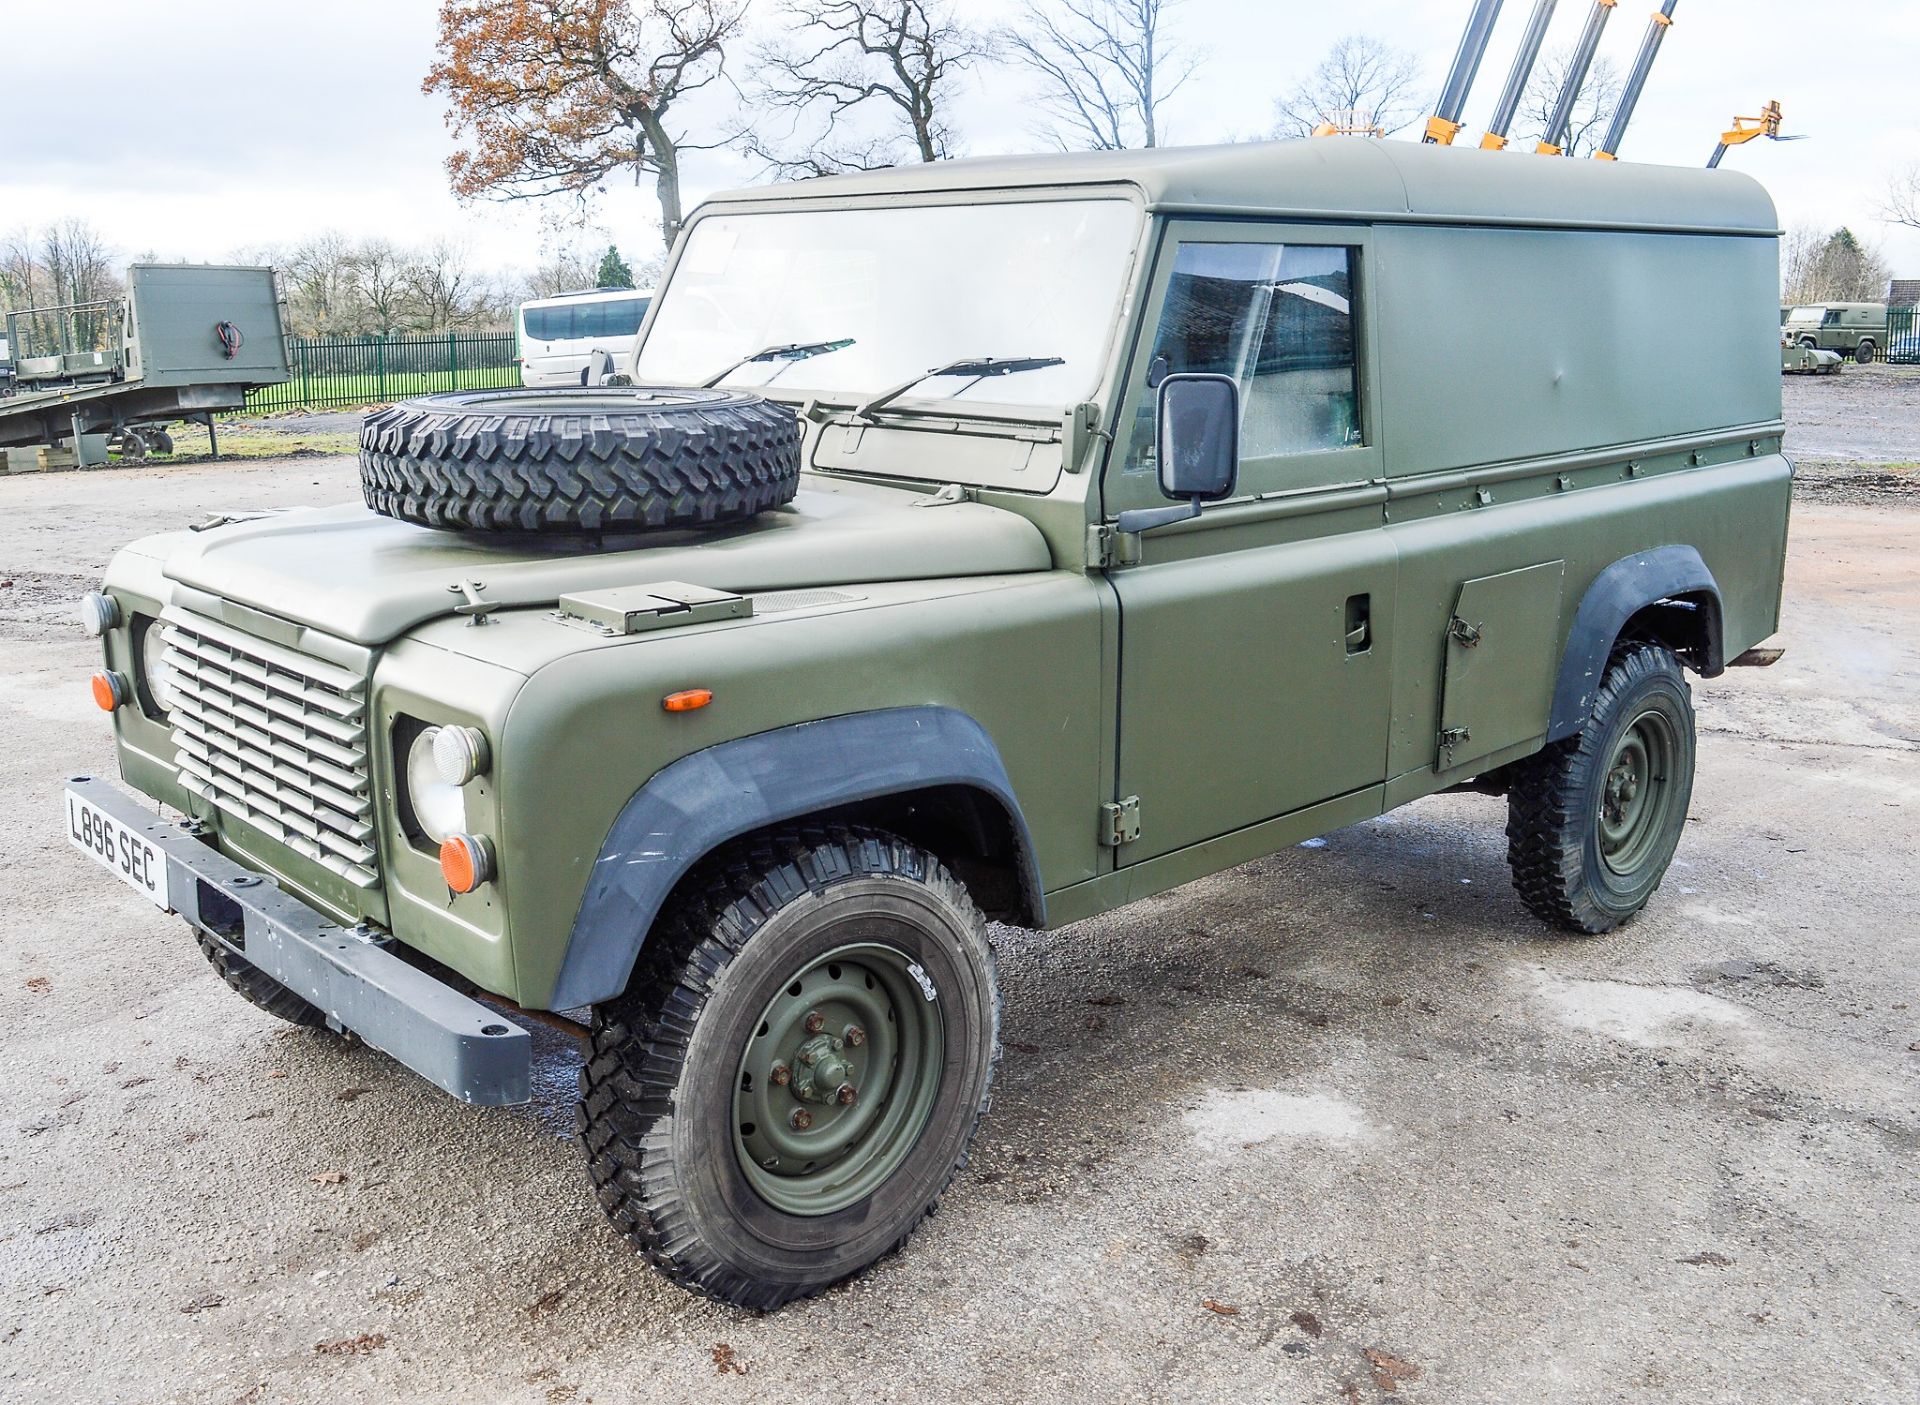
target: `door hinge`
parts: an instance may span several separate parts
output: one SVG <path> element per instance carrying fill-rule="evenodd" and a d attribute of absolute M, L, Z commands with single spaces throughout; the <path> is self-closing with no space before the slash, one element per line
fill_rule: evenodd
<path fill-rule="evenodd" d="M 1136 533 L 1123 533 L 1110 525 L 1092 525 L 1087 530 L 1087 565 L 1089 569 L 1105 569 L 1139 563 L 1140 559 L 1140 536 Z"/>
<path fill-rule="evenodd" d="M 1467 648 L 1475 648 L 1482 641 L 1483 633 L 1481 628 L 1456 615 L 1450 619 L 1447 629 L 1449 637 Z"/>
<path fill-rule="evenodd" d="M 1438 734 L 1438 746 L 1445 754 L 1445 763 L 1442 769 L 1451 768 L 1453 747 L 1461 745 L 1472 739 L 1470 729 L 1466 727 L 1455 727 L 1445 729 Z"/>
<path fill-rule="evenodd" d="M 1138 839 L 1140 835 L 1139 799 L 1136 795 L 1101 805 L 1102 842 L 1105 846 L 1117 848 Z"/>

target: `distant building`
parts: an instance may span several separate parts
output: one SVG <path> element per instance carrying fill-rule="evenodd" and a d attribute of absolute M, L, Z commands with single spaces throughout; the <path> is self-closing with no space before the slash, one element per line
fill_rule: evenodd
<path fill-rule="evenodd" d="M 1890 308 L 1920 308 L 1920 279 L 1895 279 L 1890 282 L 1887 303 Z"/>

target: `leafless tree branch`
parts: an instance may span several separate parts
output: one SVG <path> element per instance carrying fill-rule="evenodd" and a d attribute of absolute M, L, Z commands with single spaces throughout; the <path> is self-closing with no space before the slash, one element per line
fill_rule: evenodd
<path fill-rule="evenodd" d="M 1062 149 L 1119 149 L 1160 146 L 1166 135 L 1160 109 L 1198 69 L 1199 56 L 1168 40 L 1162 22 L 1180 0 L 1035 0 L 1023 23 L 1005 32 L 1004 43 L 1015 61 L 1029 69 L 1039 82 L 1042 106 L 1053 121 L 1047 133 Z"/>

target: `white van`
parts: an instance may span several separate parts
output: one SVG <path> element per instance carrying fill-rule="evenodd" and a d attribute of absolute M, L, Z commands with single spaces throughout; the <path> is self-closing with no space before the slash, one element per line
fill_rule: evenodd
<path fill-rule="evenodd" d="M 603 383 L 609 375 L 630 373 L 635 338 L 653 296 L 653 289 L 599 289 L 565 293 L 529 301 L 521 306 L 516 321 L 522 384 L 528 386 L 586 385 Z"/>

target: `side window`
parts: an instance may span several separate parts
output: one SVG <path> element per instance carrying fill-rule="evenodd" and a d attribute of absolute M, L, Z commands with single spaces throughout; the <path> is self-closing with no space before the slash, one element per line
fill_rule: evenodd
<path fill-rule="evenodd" d="M 1353 306 L 1354 249 L 1328 246 L 1198 242 L 1180 244 L 1149 356 L 1157 371 L 1226 373 L 1240 382 L 1242 398 L 1242 457 L 1247 460 L 1343 448 L 1362 443 Z M 1147 468 L 1154 453 L 1150 402 L 1134 429 L 1128 468 Z"/>
<path fill-rule="evenodd" d="M 629 299 L 607 304 L 608 325 L 607 335 L 618 338 L 630 338 L 638 333 L 649 299 Z"/>

